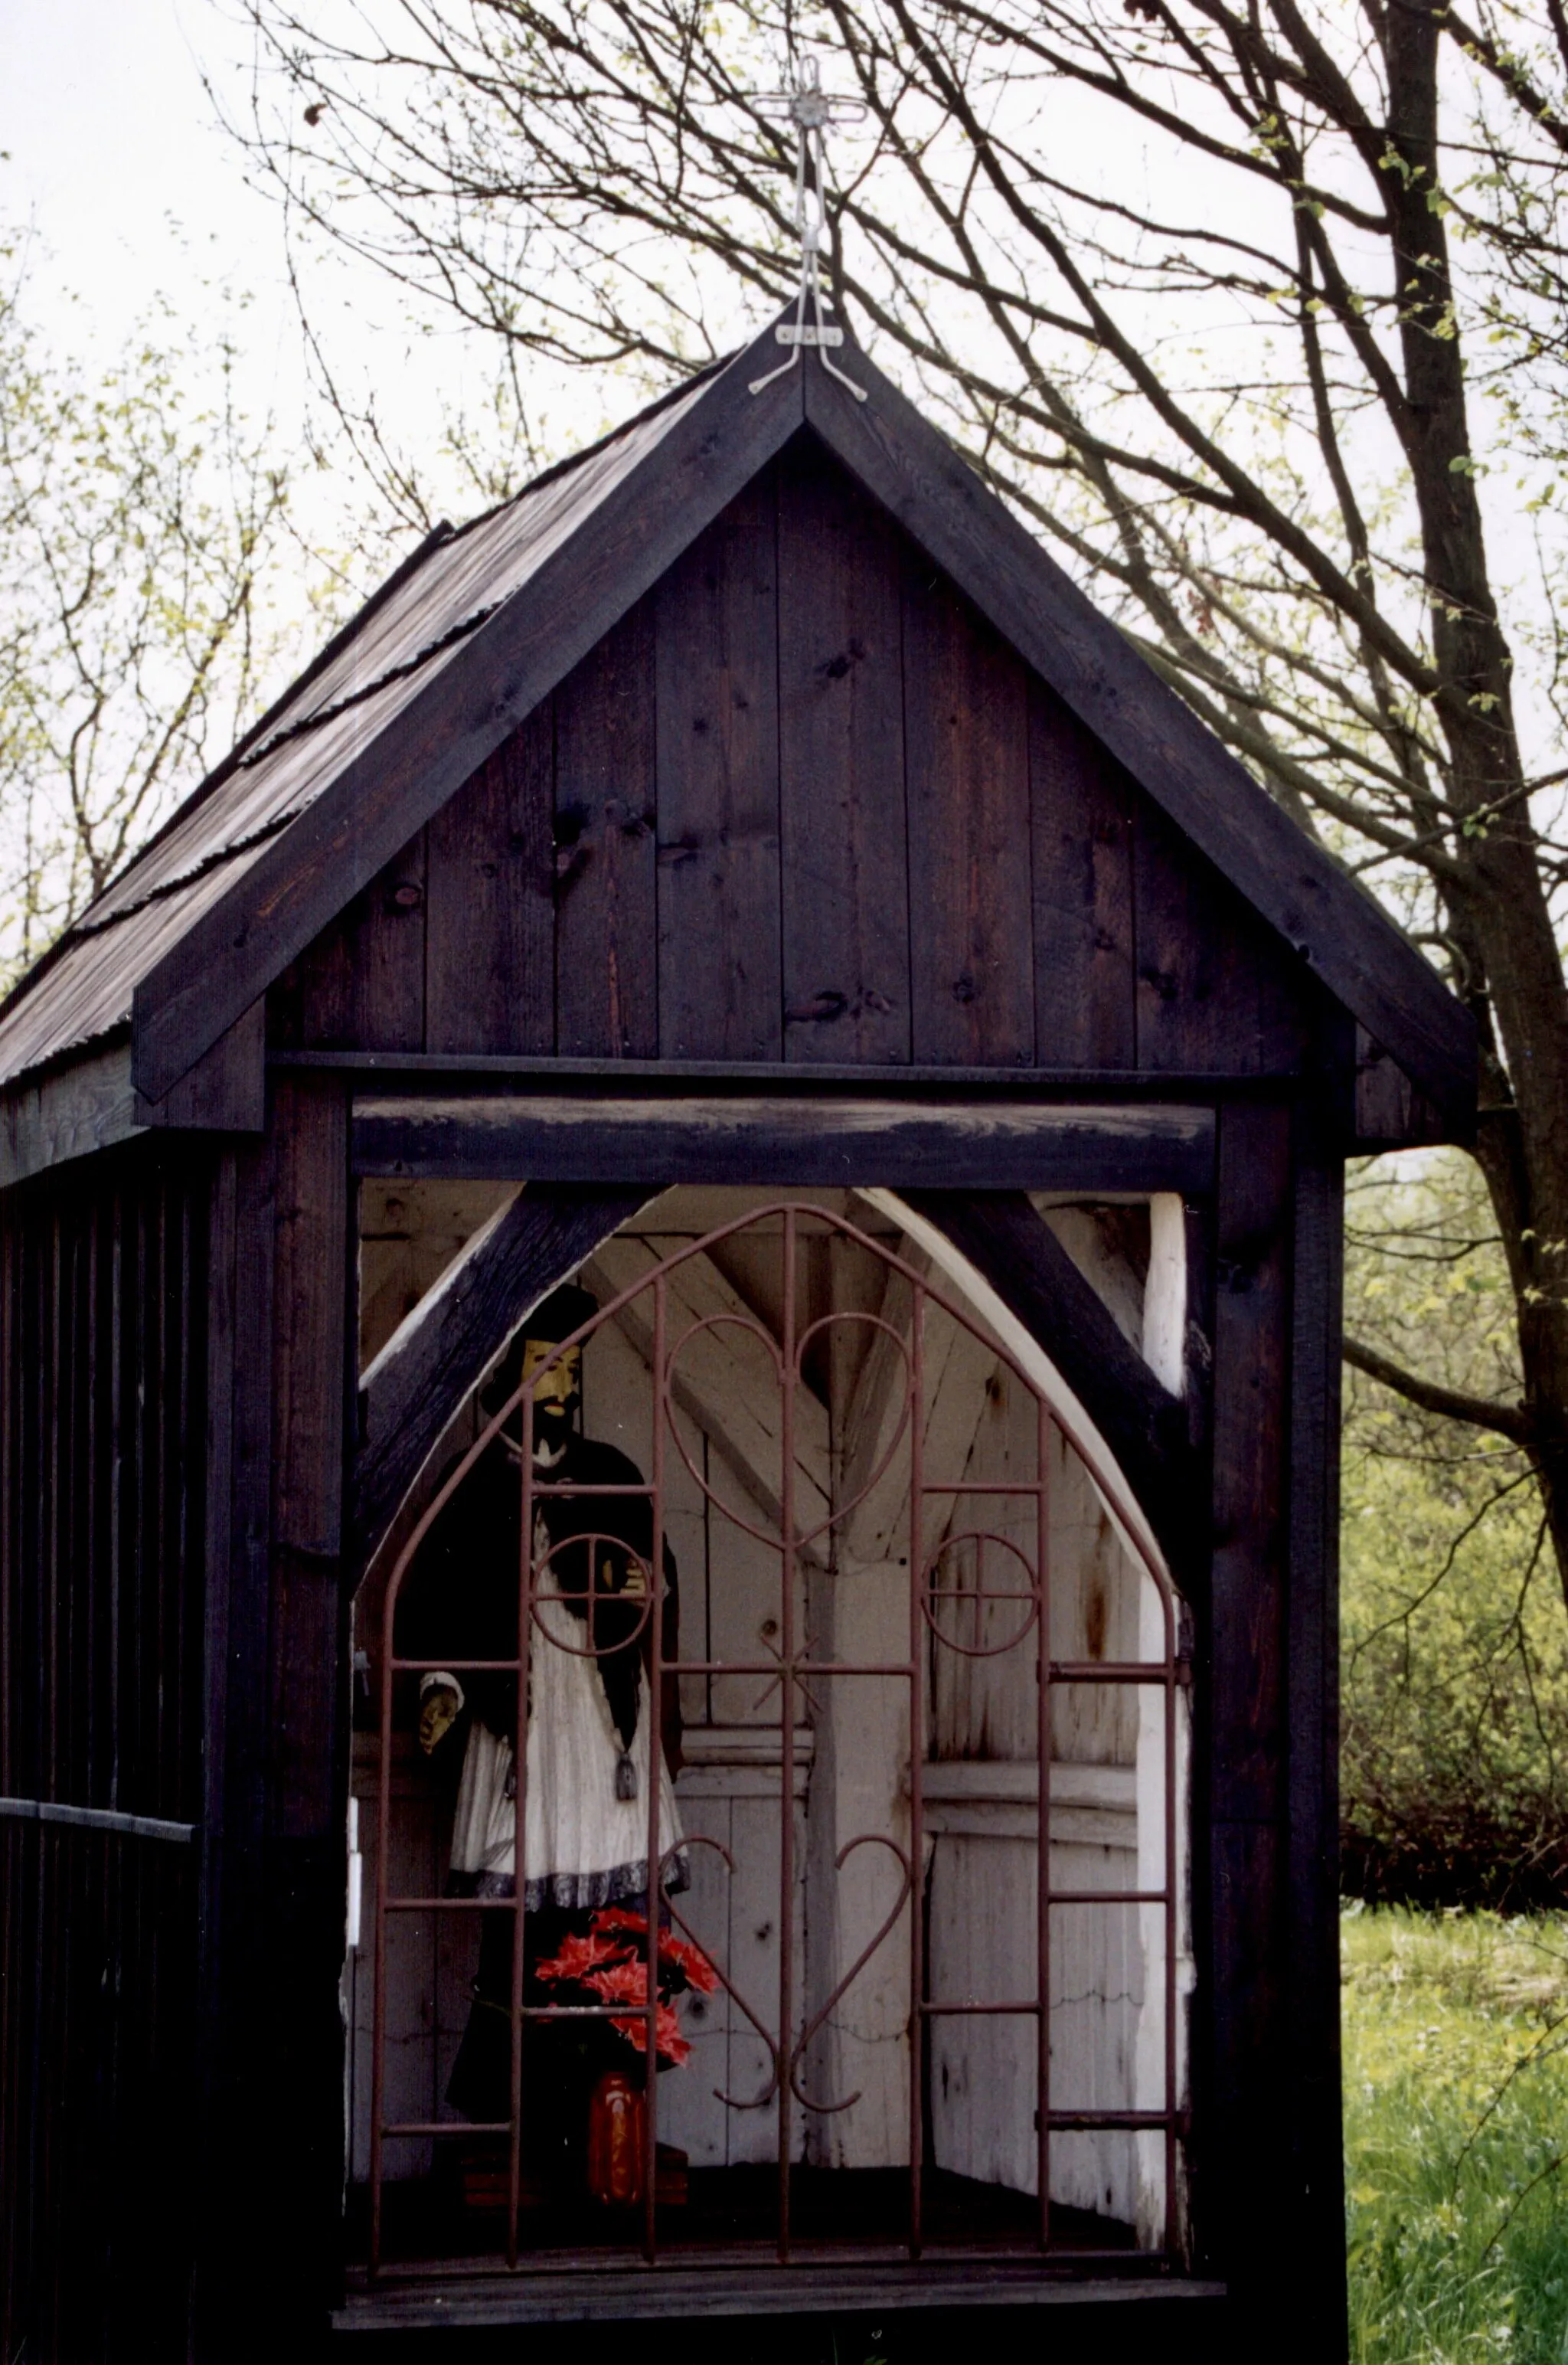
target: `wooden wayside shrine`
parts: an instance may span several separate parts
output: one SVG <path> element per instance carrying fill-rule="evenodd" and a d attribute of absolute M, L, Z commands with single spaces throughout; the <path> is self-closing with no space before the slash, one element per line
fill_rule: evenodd
<path fill-rule="evenodd" d="M 431 535 L 0 1007 L 0 2356 L 35 2360 L 231 2359 L 499 2337 L 610 2349 L 653 2316 L 683 2340 L 780 2339 L 801 2315 L 882 2326 L 882 2347 L 980 2326 L 1062 2357 L 1346 2355 L 1337 1945 L 1337 1508 L 1342 1165 L 1366 1149 L 1468 1138 L 1476 1098 L 1473 1022 L 1388 918 L 1234 761 L 862 352 L 843 348 L 861 404 L 809 353 L 780 377 L 773 329 L 484 517 Z M 633 1889 L 550 1862 L 554 1718 L 610 1718 L 615 1651 L 641 1653 L 635 1743 L 602 1726 L 641 1815 Z M 614 2053 L 638 2151 L 607 2200 L 577 2080 Z M 607 1896 L 632 1928 L 616 2007 L 563 1979 L 603 1939 Z M 482 1861 L 463 1855 L 480 1737 L 510 1770 Z M 694 1970 L 666 2037 L 645 1980 L 678 1939 Z M 601 1582 L 644 1606 L 619 1641 L 596 1623 Z M 554 1373 L 568 1405 L 563 1462 L 541 1446 Z M 502 2069 L 475 2104 L 477 2027 Z"/>

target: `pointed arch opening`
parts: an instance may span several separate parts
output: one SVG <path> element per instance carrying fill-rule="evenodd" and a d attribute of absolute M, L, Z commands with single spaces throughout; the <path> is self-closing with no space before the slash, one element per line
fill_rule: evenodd
<path fill-rule="evenodd" d="M 365 2270 L 385 2279 L 458 2257 L 549 2274 L 679 2254 L 688 2264 L 984 2256 L 1140 2265 L 1183 2251 L 1190 1945 L 1187 1898 L 1188 1647 L 1184 1609 L 1152 1525 L 1078 1393 L 993 1286 L 917 1211 L 885 1191 L 752 1192 L 688 1187 L 654 1197 L 555 1278 L 585 1295 L 525 1314 L 393 1524 L 356 1599 L 355 1818 L 365 1868 L 357 1948 L 351 1955 L 350 2189 Z"/>

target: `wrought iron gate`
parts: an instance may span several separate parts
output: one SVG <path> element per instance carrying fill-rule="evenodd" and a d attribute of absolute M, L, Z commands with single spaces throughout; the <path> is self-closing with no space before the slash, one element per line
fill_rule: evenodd
<path fill-rule="evenodd" d="M 1132 1521 L 1117 1528 L 1157 1605 L 1141 1646 L 1126 1655 L 1052 1656 L 1050 1490 L 1058 1437 L 1081 1459 L 1103 1503 L 1127 1502 L 1126 1488 L 1075 1418 L 943 1283 L 846 1217 L 789 1200 L 757 1206 L 644 1271 L 517 1389 L 441 1487 L 394 1564 L 382 1617 L 370 2166 L 371 2272 L 380 2270 L 386 2144 L 488 2135 L 506 2143 L 505 2256 L 510 2267 L 532 2263 L 522 2243 L 524 2137 L 530 2106 L 521 2030 L 529 2021 L 640 2019 L 644 2061 L 657 2054 L 656 1950 L 660 1920 L 695 1939 L 660 1855 L 660 1781 L 645 1781 L 647 1863 L 659 1866 L 660 1911 L 646 1913 L 639 2000 L 566 2005 L 529 2001 L 524 1981 L 524 1880 L 510 1898 L 388 1893 L 396 1708 L 411 1678 L 434 1670 L 516 1677 L 514 1861 L 525 1861 L 530 1672 L 542 1650 L 574 1648 L 540 1612 L 548 1550 L 539 1552 L 535 1513 L 553 1498 L 632 1495 L 647 1503 L 652 1536 L 635 1632 L 612 1646 L 643 1652 L 653 1733 L 664 1676 L 754 1676 L 778 1692 L 779 1969 L 776 2022 L 731 1985 L 731 1964 L 712 1962 L 717 1979 L 760 2041 L 769 2075 L 756 2097 L 719 2096 L 727 2108 L 777 2109 L 777 2194 L 771 2247 L 781 2261 L 803 2253 L 791 2216 L 799 2118 L 842 2112 L 858 2098 L 815 2099 L 806 2089 L 812 2045 L 879 1950 L 898 1944 L 905 1965 L 908 2119 L 900 2172 L 907 2180 L 898 2250 L 913 2259 L 928 2248 L 929 2052 L 936 2023 L 998 2014 L 1035 2025 L 1035 2200 L 1027 2249 L 1064 2252 L 1053 2232 L 1052 2143 L 1066 2132 L 1126 2129 L 1162 2146 L 1163 2224 L 1149 2247 L 1174 2259 L 1180 2237 L 1179 2144 L 1185 2129 L 1180 2001 L 1184 1851 L 1179 1810 L 1183 1689 L 1189 1679 L 1178 1605 L 1165 1572 Z M 636 1487 L 554 1484 L 524 1450 L 516 1458 L 521 1508 L 515 1652 L 491 1660 L 397 1656 L 393 1627 L 405 1579 L 433 1521 L 489 1446 L 520 1416 L 528 1440 L 535 1392 L 558 1358 L 633 1313 L 644 1339 L 653 1399 L 651 1468 Z M 1032 1992 L 981 1997 L 933 1993 L 920 1892 L 928 1862 L 928 1732 L 944 1656 L 976 1662 L 1029 1651 L 1036 1745 L 1025 1805 L 1036 1862 Z M 907 1826 L 854 1833 L 835 1854 L 842 1873 L 861 1849 L 890 1850 L 899 1866 L 897 1902 L 814 2012 L 805 2007 L 795 1934 L 797 1753 L 829 1685 L 877 1678 L 907 1687 Z M 388 2119 L 386 2108 L 388 1930 L 397 1915 L 512 1915 L 510 2113 L 482 2126 L 462 2118 Z M 1156 2011 L 1162 2055 L 1156 2098 L 1148 2108 L 1071 2107 L 1053 2092 L 1051 1972 L 1056 1916 L 1070 1908 L 1149 1908 L 1159 1930 Z M 1053 1701 L 1072 1687 L 1104 1687 L 1158 1706 L 1157 1789 L 1141 1805 L 1158 1818 L 1159 1877 L 1119 1887 L 1051 1885 Z M 778 1636 L 756 1656 L 663 1655 L 662 1575 L 672 1455 L 678 1455 L 714 1519 L 736 1521 L 778 1558 Z M 748 1518 L 708 1482 L 678 1418 L 684 1364 L 700 1333 L 746 1337 L 777 1382 L 777 1518 Z M 802 1504 L 796 1447 L 808 1365 L 832 1325 L 860 1324 L 896 1372 L 875 1463 L 847 1498 Z M 810 1587 L 834 1583 L 835 1538 L 876 1485 L 903 1486 L 902 1536 L 908 1597 L 884 1653 L 865 1660 L 816 1654 Z M 1031 1408 L 1034 1472 L 999 1479 L 935 1465 L 930 1337 L 938 1321 L 978 1341 Z M 690 1316 L 681 1269 L 754 1229 L 777 1239 L 778 1325 L 737 1308 Z M 884 1268 L 889 1295 L 880 1311 L 842 1310 L 800 1318 L 802 1228 L 854 1242 Z M 659 2079 L 647 2075 L 640 2248 L 652 2262 L 670 2240 L 658 2203 Z M 599 1535 L 583 1530 L 592 1597 Z M 694 1833 L 680 1847 L 711 1847 L 734 1869 L 722 1843 Z M 602 1656 L 588 1625 L 581 1655 Z"/>

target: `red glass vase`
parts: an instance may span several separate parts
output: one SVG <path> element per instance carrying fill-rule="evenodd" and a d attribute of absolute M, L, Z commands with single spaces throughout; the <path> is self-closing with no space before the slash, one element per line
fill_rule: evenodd
<path fill-rule="evenodd" d="M 633 2206 L 642 2201 L 645 2191 L 645 2097 L 622 2070 L 608 2070 L 600 2076 L 591 2094 L 588 2110 L 587 2174 L 589 2194 L 606 2206 Z"/>

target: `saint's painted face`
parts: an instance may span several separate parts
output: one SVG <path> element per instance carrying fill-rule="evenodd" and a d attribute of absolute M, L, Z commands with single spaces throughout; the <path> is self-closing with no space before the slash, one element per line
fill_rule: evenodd
<path fill-rule="evenodd" d="M 581 1393 L 581 1348 L 576 1346 L 562 1351 L 553 1342 L 530 1339 L 524 1342 L 521 1375 L 523 1382 L 534 1381 L 533 1449 L 536 1455 L 554 1460 L 569 1434 L 574 1412 Z"/>

